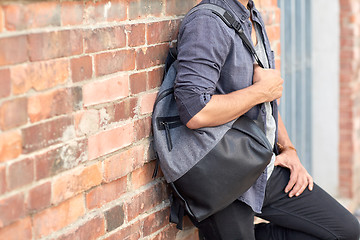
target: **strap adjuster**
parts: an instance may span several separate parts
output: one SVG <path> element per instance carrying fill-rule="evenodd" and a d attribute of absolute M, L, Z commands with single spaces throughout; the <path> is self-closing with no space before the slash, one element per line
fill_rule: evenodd
<path fill-rule="evenodd" d="M 241 23 L 237 21 L 234 19 L 234 20 L 231 24 L 232 27 L 238 31 L 242 31 L 241 24 Z"/>

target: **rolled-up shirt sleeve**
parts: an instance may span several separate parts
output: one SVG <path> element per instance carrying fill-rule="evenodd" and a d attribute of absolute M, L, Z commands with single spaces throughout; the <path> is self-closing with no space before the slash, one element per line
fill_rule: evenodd
<path fill-rule="evenodd" d="M 175 96 L 181 120 L 185 124 L 202 109 L 203 109 L 210 100 L 216 89 L 216 85 L 220 77 L 221 69 L 225 62 L 230 50 L 232 38 L 230 36 L 230 32 L 220 18 L 209 12 L 202 12 L 200 9 L 193 18 L 184 23 L 179 32 L 178 47 L 178 60 L 177 75 L 175 83 Z"/>

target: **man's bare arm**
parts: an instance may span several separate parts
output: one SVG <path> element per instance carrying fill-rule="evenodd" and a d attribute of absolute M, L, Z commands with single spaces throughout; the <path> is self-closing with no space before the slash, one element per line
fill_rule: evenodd
<path fill-rule="evenodd" d="M 221 95 L 213 95 L 211 99 L 203 109 L 198 113 L 187 123 L 187 127 L 193 129 L 216 126 L 226 123 L 239 117 L 256 105 L 265 102 L 269 102 L 281 97 L 283 86 L 282 87 L 283 81 L 278 71 L 271 69 L 263 69 L 256 65 L 254 65 L 254 76 L 253 80 L 254 84 L 244 89 L 227 94 Z"/>
<path fill-rule="evenodd" d="M 285 167 L 289 169 L 291 173 L 289 182 L 285 189 L 285 193 L 289 193 L 289 197 L 298 196 L 308 187 L 311 192 L 313 188 L 313 180 L 307 171 L 302 165 L 295 149 L 291 142 L 284 124 L 281 117 L 279 112 L 278 117 L 278 142 L 282 147 L 281 152 L 276 158 L 275 162 L 275 166 L 280 166 Z"/>

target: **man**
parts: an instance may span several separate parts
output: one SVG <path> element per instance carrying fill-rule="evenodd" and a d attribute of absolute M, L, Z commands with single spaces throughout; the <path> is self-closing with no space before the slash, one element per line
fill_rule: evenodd
<path fill-rule="evenodd" d="M 277 110 L 277 99 L 281 98 L 283 80 L 278 71 L 274 70 L 274 59 L 261 17 L 251 0 L 203 0 L 202 3 L 211 3 L 216 4 L 230 11 L 241 24 L 248 38 L 251 39 L 262 63 L 267 69 L 263 69 L 255 64 L 252 56 L 246 48 L 238 35 L 209 10 L 198 10 L 184 20 L 179 32 L 178 47 L 178 71 L 175 88 L 175 95 L 181 119 L 188 128 L 195 129 L 206 127 L 212 127 L 228 123 L 244 114 L 253 119 L 264 131 L 269 141 L 274 147 L 274 155 L 266 170 L 251 188 L 225 209 L 200 222 L 192 220 L 206 238 L 212 240 L 223 239 L 227 240 L 238 239 L 292 239 L 336 239 L 359 240 L 359 224 L 353 216 L 330 196 L 314 183 L 312 178 L 301 164 L 295 148 L 289 138 L 285 127 Z M 254 227 L 253 222 L 254 214 L 269 221 L 269 224 L 260 224 Z"/>

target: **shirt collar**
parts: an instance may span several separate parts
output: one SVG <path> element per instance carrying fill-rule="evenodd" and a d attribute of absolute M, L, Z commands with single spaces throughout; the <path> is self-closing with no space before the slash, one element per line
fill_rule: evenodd
<path fill-rule="evenodd" d="M 250 18 L 250 11 L 242 4 L 237 0 L 224 0 L 231 8 L 236 14 L 239 18 L 239 20 L 243 22 Z M 253 4 L 252 0 L 249 0 L 249 2 L 251 2 Z"/>

